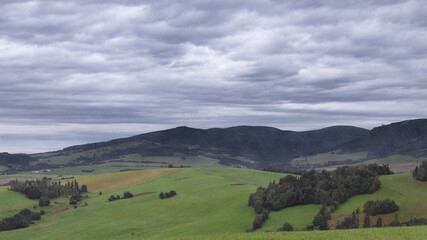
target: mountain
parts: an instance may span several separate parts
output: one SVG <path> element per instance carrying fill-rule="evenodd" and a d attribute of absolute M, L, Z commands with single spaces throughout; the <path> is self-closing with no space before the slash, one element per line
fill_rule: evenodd
<path fill-rule="evenodd" d="M 27 170 L 31 170 L 32 168 L 31 163 L 37 161 L 37 159 L 33 158 L 30 156 L 26 154 L 10 154 L 6 152 L 2 152 L 4 153 L 0 153 L 0 173 L 7 173 L 9 174 L 18 172 L 16 171 Z"/>
<path fill-rule="evenodd" d="M 205 130 L 186 127 L 179 127 L 172 129 L 143 134 L 127 138 L 117 139 L 111 141 L 74 146 L 55 152 L 33 155 L 34 157 L 44 160 L 48 159 L 52 165 L 61 158 L 70 160 L 64 165 L 69 166 L 96 164 L 101 164 L 108 160 L 117 160 L 130 155 L 139 156 L 138 161 L 150 156 L 177 157 L 184 159 L 191 157 L 195 158 L 202 157 L 218 160 L 221 165 L 236 166 L 242 166 L 251 168 L 282 167 L 289 165 L 290 160 L 297 157 L 320 153 L 334 149 L 341 144 L 357 138 L 367 133 L 366 129 L 348 126 L 335 126 L 317 130 L 301 132 L 285 131 L 269 127 L 239 126 L 228 128 L 214 128 Z"/>
<path fill-rule="evenodd" d="M 342 145 L 341 148 L 344 152 L 359 152 L 364 151 L 368 152 L 367 159 L 378 158 L 383 158 L 392 155 L 409 155 L 413 157 L 423 157 L 427 156 L 427 119 L 418 119 L 416 120 L 411 120 L 399 122 L 377 127 L 360 137 Z"/>
<path fill-rule="evenodd" d="M 291 166 L 298 168 L 315 168 L 334 167 L 344 165 L 362 163 L 368 163 L 389 164 L 391 169 L 396 172 L 406 172 L 411 171 L 423 160 L 427 159 L 427 119 L 417 119 L 393 123 L 374 128 L 359 137 L 347 142 L 341 144 L 332 151 L 325 152 L 292 159 Z"/>

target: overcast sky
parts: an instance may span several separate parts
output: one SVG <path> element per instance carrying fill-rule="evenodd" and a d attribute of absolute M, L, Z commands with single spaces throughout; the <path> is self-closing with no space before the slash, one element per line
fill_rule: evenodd
<path fill-rule="evenodd" d="M 1 0 L 0 8 L 0 151 L 17 152 L 40 152 L 59 149 L 75 144 L 106 140 L 184 125 L 197 128 L 226 127 L 240 125 L 266 125 L 288 130 L 309 130 L 335 125 L 352 125 L 367 128 L 402 120 L 427 117 L 427 3 L 423 0 L 406 1 L 380 0 L 301 0 L 283 1 L 275 0 L 191 1 L 165 0 L 139 1 L 123 0 L 119 1 L 91 0 L 41 1 Z"/>

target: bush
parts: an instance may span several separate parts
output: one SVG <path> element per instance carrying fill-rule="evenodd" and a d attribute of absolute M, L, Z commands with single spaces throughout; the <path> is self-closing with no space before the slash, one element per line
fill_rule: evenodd
<path fill-rule="evenodd" d="M 39 206 L 48 206 L 50 203 L 50 199 L 46 196 L 42 196 L 39 200 Z"/>
<path fill-rule="evenodd" d="M 364 205 L 364 211 L 365 213 L 369 213 L 370 215 L 375 216 L 379 214 L 386 214 L 395 212 L 399 210 L 399 206 L 394 202 L 394 200 L 387 199 L 383 200 L 379 200 L 377 199 L 376 201 L 368 200 Z"/>
<path fill-rule="evenodd" d="M 34 212 L 32 212 L 30 216 L 30 219 L 33 220 L 40 220 L 41 218 L 41 217 L 40 213 Z"/>
<path fill-rule="evenodd" d="M 125 199 L 128 198 L 133 198 L 133 194 L 129 192 L 124 192 L 123 198 Z"/>
<path fill-rule="evenodd" d="M 290 223 L 286 222 L 279 230 L 280 231 L 294 231 L 293 227 Z"/>
<path fill-rule="evenodd" d="M 82 193 L 89 191 L 87 189 L 87 185 L 82 185 L 81 190 L 80 192 L 84 192 Z"/>
<path fill-rule="evenodd" d="M 2 219 L 0 223 L 0 231 L 5 231 L 22 228 L 28 227 L 33 220 L 40 220 L 41 218 L 41 214 L 36 212 L 31 212 L 31 210 L 27 208 L 26 209 L 22 209 L 19 213 L 11 217 Z"/>
<path fill-rule="evenodd" d="M 256 230 L 262 227 L 262 225 L 268 218 L 269 213 L 266 211 L 265 211 L 260 214 L 256 215 L 256 216 L 253 222 L 253 228 L 251 229 Z"/>
<path fill-rule="evenodd" d="M 177 195 L 177 192 L 175 190 L 171 190 L 170 192 L 163 193 L 162 191 L 159 195 L 160 200 L 161 199 L 164 199 L 173 197 Z"/>

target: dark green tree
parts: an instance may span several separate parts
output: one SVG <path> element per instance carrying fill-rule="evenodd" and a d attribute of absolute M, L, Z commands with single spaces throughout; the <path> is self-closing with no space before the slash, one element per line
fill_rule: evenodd
<path fill-rule="evenodd" d="M 331 218 L 331 216 L 329 210 L 323 205 L 319 211 L 314 218 L 312 224 L 320 230 L 327 230 L 329 229 L 328 220 L 332 219 Z"/>
<path fill-rule="evenodd" d="M 363 224 L 363 228 L 367 228 L 371 227 L 370 217 L 369 213 L 366 213 L 364 219 Z"/>
<path fill-rule="evenodd" d="M 382 220 L 383 219 L 379 216 L 378 216 L 375 227 L 383 227 Z"/>
<path fill-rule="evenodd" d="M 46 196 L 42 196 L 39 200 L 39 206 L 48 206 L 50 203 L 50 199 Z"/>

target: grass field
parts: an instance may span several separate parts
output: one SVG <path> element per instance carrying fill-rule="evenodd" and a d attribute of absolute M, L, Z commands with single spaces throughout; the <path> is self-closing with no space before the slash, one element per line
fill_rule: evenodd
<path fill-rule="evenodd" d="M 282 227 L 285 222 L 289 223 L 297 230 L 301 230 L 311 224 L 312 220 L 319 210 L 321 206 L 320 205 L 310 204 L 311 205 L 293 206 L 295 207 L 286 208 L 278 212 L 271 212 L 269 215 L 269 219 L 267 220 L 259 231 L 274 231 Z"/>
<path fill-rule="evenodd" d="M 9 167 L 1 165 L 0 166 L 0 172 L 3 171 L 10 169 L 9 168 Z"/>
<path fill-rule="evenodd" d="M 298 166 L 310 164 L 325 164 L 329 162 L 330 161 L 341 161 L 350 160 L 354 161 L 366 158 L 366 157 L 368 153 L 366 152 L 344 153 L 331 152 L 329 153 L 324 153 L 306 157 L 302 157 L 293 159 L 291 163 L 294 166 Z"/>
<path fill-rule="evenodd" d="M 381 184 L 381 189 L 372 194 L 359 195 L 351 198 L 348 201 L 341 205 L 333 215 L 337 217 L 340 215 L 350 214 L 358 207 L 362 210 L 365 202 L 369 200 L 384 199 L 388 198 L 394 200 L 399 205 L 400 209 L 398 213 L 398 219 L 401 221 L 407 221 L 411 218 L 427 217 L 427 183 L 416 181 L 413 179 L 411 174 L 398 174 L 394 175 L 380 176 Z M 390 215 L 383 219 L 386 224 L 393 220 L 394 214 Z"/>
<path fill-rule="evenodd" d="M 36 226 L 25 229 L 0 233 L 0 239 L 51 239 L 51 236 L 64 236 L 68 239 L 81 239 L 81 232 L 88 239 L 126 239 L 130 237 L 132 232 L 138 237 L 169 237 L 185 235 L 194 235 L 218 233 L 240 233 L 251 227 L 252 221 L 255 215 L 253 208 L 247 206 L 247 201 L 249 194 L 255 191 L 258 186 L 254 185 L 253 178 L 265 183 L 284 177 L 284 174 L 272 173 L 241 169 L 179 169 L 163 176 L 139 185 L 123 188 L 125 185 L 117 185 L 115 189 L 110 189 L 111 193 L 100 196 L 96 193 L 91 192 L 87 207 L 81 207 L 49 216 Z M 109 194 L 122 195 L 124 191 L 129 191 L 140 196 L 129 199 L 111 202 L 107 201 Z M 178 196 L 170 199 L 161 200 L 157 197 L 160 191 L 166 192 L 173 189 L 177 191 Z M 94 182 L 111 181 L 102 176 L 93 176 Z M 100 189 L 97 185 L 90 185 L 90 178 L 79 180 L 87 183 L 89 188 Z M 124 175 L 131 175 L 135 172 L 125 172 Z"/>
<path fill-rule="evenodd" d="M 24 229 L 0 233 L 0 239 L 50 239 L 54 238 L 73 239 L 112 239 L 161 239 L 169 237 L 175 239 L 403 239 L 426 239 L 427 227 L 406 228 L 363 229 L 354 231 L 300 232 L 290 233 L 269 233 L 264 231 L 275 230 L 282 226 L 284 222 L 290 222 L 298 230 L 310 224 L 320 206 L 316 205 L 297 206 L 272 213 L 262 229 L 254 233 L 245 233 L 246 229 L 251 228 L 255 213 L 253 208 L 247 206 L 248 196 L 260 186 L 265 186 L 271 181 L 280 179 L 284 174 L 242 169 L 219 168 L 199 169 L 186 168 L 182 169 L 167 169 L 163 169 L 117 173 L 78 178 L 79 183 L 88 185 L 89 191 L 88 206 L 73 209 L 66 203 L 67 199 L 60 199 L 58 204 L 51 206 L 46 216 L 34 226 Z M 354 210 L 357 206 L 361 207 L 366 199 L 392 197 L 402 208 L 399 216 L 403 220 L 409 216 L 427 216 L 426 207 L 427 184 L 413 181 L 409 174 L 381 177 L 382 187 L 377 193 L 353 197 L 339 208 L 336 216 L 342 216 Z M 10 214 L 6 209 L 17 209 L 34 205 L 33 201 L 27 199 L 22 195 L 7 191 L 3 187 L 0 191 L 0 202 L 10 202 L 0 205 L 0 214 Z M 132 192 L 136 197 L 112 202 L 107 200 L 110 195 L 123 195 L 124 190 Z M 176 197 L 160 200 L 158 196 L 161 191 L 166 192 L 174 189 L 178 193 Z M 425 210 L 412 209 L 412 205 Z M 99 195 L 97 191 L 103 191 L 104 195 Z"/>
<path fill-rule="evenodd" d="M 386 228 L 375 228 L 351 230 L 333 230 L 327 231 L 293 232 L 262 232 L 250 233 L 228 234 L 209 235 L 184 237 L 167 238 L 170 240 L 196 240 L 200 239 L 209 240 L 214 240 L 218 239 L 225 240 L 289 240 L 328 240 L 333 239 L 364 240 L 396 240 L 401 239 L 422 240 L 427 239 L 427 226 L 422 226 L 418 227 L 408 227 Z"/>

